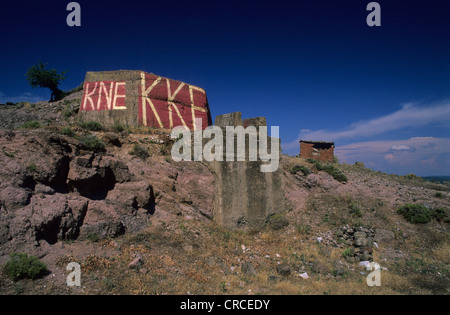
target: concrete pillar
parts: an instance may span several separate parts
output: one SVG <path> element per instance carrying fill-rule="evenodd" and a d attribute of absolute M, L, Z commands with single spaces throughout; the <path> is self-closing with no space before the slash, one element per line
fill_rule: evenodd
<path fill-rule="evenodd" d="M 248 229 L 261 227 L 271 215 L 284 212 L 285 206 L 281 166 L 275 172 L 261 172 L 261 166 L 263 162 L 259 158 L 258 154 L 258 161 L 249 161 L 248 149 L 249 137 L 246 135 L 246 156 L 245 161 L 236 161 L 236 149 L 234 161 L 215 161 L 211 163 L 212 168 L 216 176 L 215 185 L 214 214 L 215 221 L 224 226 L 230 228 L 239 228 Z M 256 126 L 254 127 L 266 126 L 266 120 L 262 117 L 247 119 L 243 121 L 240 112 L 223 115 L 216 117 L 215 125 L 221 127 L 224 137 L 224 157 L 226 150 L 226 127 L 229 126 Z M 268 146 L 270 151 L 270 139 L 268 136 Z M 258 137 L 258 148 L 259 146 L 259 135 Z"/>

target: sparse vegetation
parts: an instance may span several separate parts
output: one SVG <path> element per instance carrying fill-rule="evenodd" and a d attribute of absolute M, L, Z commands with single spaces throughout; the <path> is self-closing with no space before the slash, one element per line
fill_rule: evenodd
<path fill-rule="evenodd" d="M 412 223 L 418 223 L 422 224 L 427 223 L 432 219 L 433 215 L 433 211 L 425 206 L 420 204 L 408 204 L 401 206 L 397 211 L 398 214 L 402 214 L 405 218 L 407 220 Z"/>
<path fill-rule="evenodd" d="M 342 255 L 344 258 L 347 257 L 352 257 L 354 254 L 354 248 L 350 247 L 346 249 L 345 249 L 342 254 Z"/>
<path fill-rule="evenodd" d="M 41 125 L 39 121 L 34 121 L 28 121 L 23 123 L 19 128 L 22 129 L 37 129 L 41 127 Z"/>
<path fill-rule="evenodd" d="M 112 127 L 111 126 L 112 131 L 117 132 L 115 133 L 119 133 L 122 132 L 126 130 L 126 127 L 123 125 L 117 122 L 116 121 Z"/>
<path fill-rule="evenodd" d="M 83 122 L 79 124 L 79 127 L 86 130 L 91 131 L 100 131 L 104 128 L 102 126 L 99 122 L 93 121 L 89 121 L 87 122 Z"/>
<path fill-rule="evenodd" d="M 275 230 L 279 230 L 283 228 L 288 225 L 289 225 L 289 221 L 286 218 L 284 214 L 278 213 L 279 214 L 274 214 L 270 216 L 269 217 L 266 222 L 266 223 L 271 229 Z"/>
<path fill-rule="evenodd" d="M 323 171 L 327 173 L 332 176 L 336 180 L 344 183 L 348 181 L 348 180 L 344 173 L 338 169 L 338 168 L 333 165 L 320 162 L 313 159 L 307 159 L 308 162 L 313 164 L 318 171 Z"/>
<path fill-rule="evenodd" d="M 145 160 L 149 157 L 149 154 L 148 149 L 147 149 L 142 146 L 138 144 L 134 144 L 133 148 L 132 149 L 129 153 L 131 155 L 133 155 L 140 158 L 140 159 Z"/>
<path fill-rule="evenodd" d="M 349 207 L 349 213 L 354 216 L 357 217 L 361 217 L 363 216 L 363 212 L 359 206 L 355 203 L 351 203 Z"/>
<path fill-rule="evenodd" d="M 95 243 L 99 241 L 100 239 L 98 235 L 99 234 L 94 233 L 90 233 L 87 235 L 87 239 L 92 242 Z"/>
<path fill-rule="evenodd" d="M 309 175 L 311 172 L 311 170 L 307 167 L 303 165 L 296 165 L 289 170 L 291 174 L 296 174 L 300 171 L 305 176 Z"/>
<path fill-rule="evenodd" d="M 27 167 L 27 168 L 30 172 L 35 173 L 37 172 L 37 167 L 35 163 L 33 162 L 31 162 Z"/>
<path fill-rule="evenodd" d="M 74 137 L 75 134 L 74 134 L 73 130 L 69 127 L 64 127 L 61 131 L 62 134 L 66 136 L 73 137 Z"/>
<path fill-rule="evenodd" d="M 87 150 L 96 152 L 105 150 L 105 144 L 99 139 L 94 135 L 89 134 L 82 136 L 76 137 L 76 139 L 80 141 L 84 146 Z"/>
<path fill-rule="evenodd" d="M 439 208 L 434 208 L 433 211 L 432 216 L 438 221 L 445 221 L 445 219 L 447 215 L 447 211 L 442 207 L 437 207 Z"/>
<path fill-rule="evenodd" d="M 31 279 L 36 279 L 44 275 L 47 271 L 47 266 L 36 257 L 29 255 L 25 253 L 12 253 L 9 257 L 10 259 L 3 268 L 3 272 L 15 281 L 26 278 Z"/>
<path fill-rule="evenodd" d="M 302 235 L 308 235 L 310 232 L 312 228 L 311 226 L 306 224 L 300 223 L 295 223 L 294 225 L 298 233 Z"/>
<path fill-rule="evenodd" d="M 441 198 L 443 196 L 442 193 L 443 192 L 436 192 L 434 196 L 438 198 Z"/>
<path fill-rule="evenodd" d="M 170 144 L 169 146 L 168 142 L 163 142 L 165 143 L 161 144 L 160 150 L 160 154 L 165 156 L 169 154 L 170 152 Z"/>
<path fill-rule="evenodd" d="M 76 106 L 82 101 L 79 99 L 67 100 L 67 99 L 62 103 L 66 106 L 65 107 L 62 113 L 64 118 L 68 119 L 73 116 L 74 116 L 78 113 L 79 109 L 79 106 Z"/>

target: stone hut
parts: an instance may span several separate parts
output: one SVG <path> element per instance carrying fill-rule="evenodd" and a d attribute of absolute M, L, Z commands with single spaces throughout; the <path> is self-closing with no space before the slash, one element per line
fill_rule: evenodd
<path fill-rule="evenodd" d="M 300 157 L 306 159 L 311 158 L 315 160 L 326 162 L 334 162 L 334 142 L 316 141 L 310 141 L 300 140 Z"/>

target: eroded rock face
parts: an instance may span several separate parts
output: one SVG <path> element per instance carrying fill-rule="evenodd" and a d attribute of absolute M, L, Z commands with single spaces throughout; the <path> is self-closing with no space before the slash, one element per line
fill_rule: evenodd
<path fill-rule="evenodd" d="M 70 188 L 77 191 L 80 194 L 89 198 L 99 200 L 105 198 L 109 191 L 114 189 L 116 183 L 124 183 L 132 180 L 132 176 L 126 164 L 120 160 L 107 156 L 98 156 L 94 154 L 85 155 L 74 157 L 70 164 L 70 170 L 67 176 L 67 182 Z"/>
<path fill-rule="evenodd" d="M 0 256 L 21 249 L 41 256 L 46 254 L 52 245 L 62 240 L 115 237 L 129 231 L 137 231 L 146 226 L 150 215 L 155 211 L 155 199 L 152 184 L 141 180 L 137 181 L 125 162 L 113 156 L 108 156 L 103 153 L 88 153 L 83 151 L 77 140 L 48 132 L 12 132 L 0 134 L 0 145 L 6 153 L 0 154 Z"/>

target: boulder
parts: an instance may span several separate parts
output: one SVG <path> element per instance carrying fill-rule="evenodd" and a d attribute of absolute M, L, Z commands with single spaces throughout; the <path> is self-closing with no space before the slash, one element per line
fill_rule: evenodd
<path fill-rule="evenodd" d="M 3 189 L 0 193 L 0 204 L 4 206 L 7 211 L 12 211 L 25 206 L 30 202 L 31 193 L 29 190 L 18 187 L 10 186 Z"/>
<path fill-rule="evenodd" d="M 116 237 L 123 234 L 125 231 L 125 227 L 116 208 L 114 206 L 101 201 L 90 201 L 86 215 L 83 224 L 80 229 L 79 239 L 88 239 L 93 236 L 99 239 L 110 237 Z"/>
<path fill-rule="evenodd" d="M 98 167 L 101 174 L 102 174 L 103 178 L 107 178 L 108 176 L 112 176 L 111 181 L 118 183 L 123 183 L 128 182 L 132 180 L 132 175 L 129 170 L 128 166 L 122 161 L 121 161 L 116 158 L 108 156 L 103 156 L 100 162 Z"/>
<path fill-rule="evenodd" d="M 68 200 L 65 195 L 56 193 L 55 195 L 39 196 L 33 196 L 28 206 L 18 209 L 12 214 L 8 216 L 3 215 L 1 218 L 2 224 L 0 224 L 0 245 L 10 240 L 17 244 L 37 245 L 47 243 L 51 245 L 60 240 L 71 239 L 76 239 L 79 233 L 79 229 L 82 223 L 87 210 L 88 201 L 80 199 L 72 200 Z"/>
<path fill-rule="evenodd" d="M 138 253 L 131 263 L 128 265 L 129 269 L 137 269 L 141 267 L 144 262 L 142 256 L 139 254 Z"/>
<path fill-rule="evenodd" d="M 384 229 L 376 229 L 374 239 L 375 241 L 380 243 L 393 241 L 395 239 L 395 235 L 392 231 Z"/>
<path fill-rule="evenodd" d="M 115 185 L 114 190 L 109 192 L 106 199 L 108 202 L 118 204 L 125 208 L 129 208 L 131 210 L 136 210 L 140 208 L 146 209 L 151 213 L 153 213 L 155 209 L 155 198 L 153 189 L 152 185 L 151 185 L 144 181 L 138 182 L 133 182 L 118 184 Z"/>
<path fill-rule="evenodd" d="M 103 137 L 104 141 L 108 144 L 110 144 L 117 147 L 121 147 L 122 145 L 118 135 L 116 133 L 110 132 L 106 132 Z"/>
<path fill-rule="evenodd" d="M 57 194 L 40 198 L 34 198 L 30 206 L 32 207 L 30 222 L 37 241 L 42 239 L 46 241 L 50 244 L 53 244 L 60 240 L 71 239 L 76 239 L 78 236 L 80 227 L 87 210 L 88 200 L 80 200 L 70 201 L 63 195 Z"/>
<path fill-rule="evenodd" d="M 104 199 L 108 191 L 114 188 L 117 183 L 124 183 L 130 181 L 132 177 L 127 165 L 123 162 L 112 157 L 106 156 L 85 155 L 76 157 L 70 162 L 70 170 L 67 177 L 69 186 L 78 191 L 81 195 L 96 199 Z"/>
<path fill-rule="evenodd" d="M 252 276 L 256 276 L 257 274 L 255 267 L 249 262 L 244 262 L 241 267 L 242 274 L 243 273 Z"/>
<path fill-rule="evenodd" d="M 282 263 L 277 265 L 276 269 L 279 274 L 286 277 L 290 275 L 291 273 L 291 269 L 289 265 L 285 263 Z"/>

